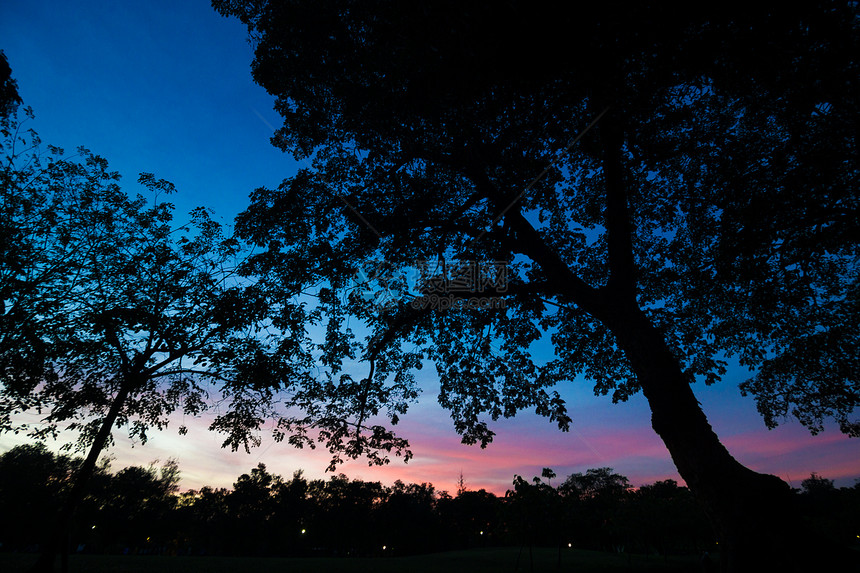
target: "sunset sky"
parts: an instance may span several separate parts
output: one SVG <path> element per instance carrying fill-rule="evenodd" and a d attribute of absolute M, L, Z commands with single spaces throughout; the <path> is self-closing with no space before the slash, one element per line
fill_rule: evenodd
<path fill-rule="evenodd" d="M 33 108 L 37 118 L 30 124 L 45 142 L 71 151 L 81 144 L 104 157 L 122 174 L 127 193 L 142 191 L 136 182 L 138 172 L 151 172 L 174 183 L 180 193 L 173 197 L 179 216 L 200 204 L 211 208 L 225 225 L 245 206 L 248 194 L 258 186 L 275 186 L 297 169 L 297 162 L 268 144 L 273 128 L 281 124 L 269 96 L 250 79 L 252 51 L 241 23 L 218 16 L 207 0 L 102 2 L 4 0 L 0 5 L 0 49 L 5 51 L 24 102 Z M 586 381 L 573 382 L 560 390 L 567 399 L 573 423 L 570 433 L 561 433 L 549 422 L 528 413 L 494 425 L 498 437 L 486 450 L 461 445 L 449 417 L 434 401 L 438 388 L 431 367 L 419 372 L 424 390 L 421 401 L 400 423 L 399 432 L 410 440 L 415 457 L 406 465 L 396 458 L 387 467 L 369 467 L 361 461 L 347 463 L 340 469 L 350 477 L 384 481 L 433 482 L 439 489 L 454 490 L 461 471 L 469 489 L 485 488 L 503 494 L 516 474 L 529 478 L 551 466 L 560 477 L 606 465 L 629 477 L 635 486 L 678 476 L 666 449 L 650 427 L 648 406 L 641 394 L 617 406 L 607 397 L 594 397 Z M 740 462 L 756 470 L 777 474 L 795 487 L 813 471 L 846 487 L 860 477 L 860 440 L 848 440 L 833 425 L 814 438 L 795 421 L 768 432 L 751 398 L 741 398 L 736 386 L 749 374 L 734 367 L 721 385 L 694 388 L 721 440 Z M 229 487 L 236 477 L 263 461 L 272 472 L 286 476 L 302 468 L 308 477 L 323 477 L 330 456 L 324 451 L 299 451 L 264 438 L 262 446 L 248 454 L 220 449 L 221 436 L 206 431 L 207 420 L 179 419 L 170 429 L 135 447 L 119 432 L 110 454 L 115 456 L 114 469 L 176 457 L 182 470 L 183 488 Z M 0 435 L 0 453 L 26 440 L 23 436 Z M 182 422 L 190 427 L 188 436 L 178 436 L 174 429 Z"/>

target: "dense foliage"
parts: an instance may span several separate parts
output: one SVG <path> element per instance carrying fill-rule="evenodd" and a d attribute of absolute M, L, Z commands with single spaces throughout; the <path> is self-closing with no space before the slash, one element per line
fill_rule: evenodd
<path fill-rule="evenodd" d="M 213 405 L 219 407 L 209 428 L 226 434 L 224 446 L 249 448 L 259 442 L 258 430 L 275 412 L 280 381 L 301 384 L 313 362 L 303 348 L 303 329 L 294 334 L 282 321 L 277 326 L 278 342 L 271 342 L 267 307 L 251 281 L 238 279 L 241 243 L 225 235 L 205 207 L 191 211 L 187 225 L 174 221 L 174 205 L 165 199 L 175 191 L 171 183 L 144 172 L 138 180 L 149 196 L 127 194 L 119 185 L 119 174 L 110 170 L 106 160 L 81 147 L 73 155 L 51 145 L 43 146 L 34 131 L 25 129 L 32 110 L 18 114 L 18 101 L 9 98 L 15 83 L 0 76 L 4 88 L 0 140 L 0 432 L 26 432 L 35 439 L 45 439 L 62 431 L 77 432 L 79 448 L 89 452 L 53 526 L 43 521 L 46 540 L 40 570 L 51 570 L 54 550 L 95 468 L 100 452 L 111 443 L 113 430 L 126 427 L 131 438 L 145 443 L 149 431 L 166 427 L 175 411 L 194 416 Z"/>
<path fill-rule="evenodd" d="M 695 554 L 715 549 L 713 532 L 689 491 L 670 479 L 633 489 L 625 477 L 602 467 L 568 476 L 554 487 L 543 477 L 528 481 L 518 476 L 503 498 L 483 490 L 462 489 L 453 496 L 436 490 L 433 485 L 396 482 L 391 486 L 334 475 L 328 480 L 308 479 L 298 470 L 289 479 L 270 473 L 263 463 L 237 478 L 231 489 L 204 488 L 178 493 L 178 467 L 170 460 L 160 467 L 128 467 L 116 472 L 102 463 L 77 514 L 70 538 L 72 551 L 147 554 L 277 556 L 383 556 L 491 546 L 557 546 L 666 555 Z M 40 446 L 18 446 L 0 456 L 0 542 L 3 550 L 32 551 L 40 541 L 37 515 L 52 511 L 68 490 L 71 476 L 81 461 L 55 454 Z M 860 523 L 860 487 L 836 489 L 830 481 L 813 475 L 798 493 L 807 520 L 849 546 Z"/>
<path fill-rule="evenodd" d="M 236 228 L 263 250 L 250 267 L 276 299 L 313 290 L 323 311 L 302 318 L 326 331 L 326 381 L 308 395 L 329 407 L 310 411 L 310 418 L 332 411 L 354 430 L 349 444 L 334 440 L 331 449 L 353 455 L 399 446 L 392 440 L 360 441 L 367 418 L 386 415 L 393 426 L 418 393 L 412 372 L 432 360 L 440 378 L 439 398 L 466 443 L 490 443 L 492 421 L 529 408 L 567 429 L 570 421 L 559 385 L 585 377 L 597 393 L 621 402 L 640 390 L 651 405 L 652 425 L 717 528 L 725 571 L 812 568 L 817 555 L 833 553 L 801 533 L 788 484 L 744 467 L 723 447 L 690 387 L 693 382 L 715 383 L 725 376 L 730 359 L 753 370 L 740 391 L 753 397 L 769 428 L 792 416 L 815 433 L 832 419 L 847 435 L 860 435 L 855 409 L 860 403 L 860 341 L 857 120 L 860 35 L 858 4 L 832 1 L 748 5 L 627 3 L 212 0 L 216 9 L 245 23 L 254 46 L 253 78 L 270 93 L 284 122 L 271 141 L 311 165 L 273 189 L 257 189 Z M 538 343 L 552 344 L 553 356 L 532 352 Z M 364 378 L 353 378 L 354 360 L 365 362 Z"/>
<path fill-rule="evenodd" d="M 860 431 L 851 414 L 858 403 L 857 231 L 856 55 L 858 43 L 856 6 L 825 1 L 810 9 L 724 11 L 646 3 L 618 8 L 612 3 L 564 8 L 530 3 L 436 3 L 433 7 L 365 2 L 214 1 L 216 8 L 245 22 L 256 49 L 252 74 L 273 96 L 283 122 L 272 143 L 313 164 L 275 189 L 257 189 L 238 223 L 242 234 L 265 249 L 253 266 L 280 296 L 325 286 L 318 296 L 324 312 L 303 317 L 325 328 L 330 343 L 325 356 L 332 384 L 318 388 L 317 400 L 328 400 L 359 426 L 367 412 L 387 412 L 394 420 L 415 396 L 410 372 L 421 358 L 434 360 L 442 382 L 441 400 L 467 442 L 487 443 L 493 437 L 485 422 L 532 408 L 566 427 L 569 421 L 553 385 L 583 376 L 594 382 L 595 393 L 623 401 L 650 377 L 637 351 L 639 336 L 660 337 L 686 380 L 719 381 L 730 356 L 757 370 L 741 389 L 755 397 L 769 427 L 792 415 L 815 432 L 831 417 L 851 436 Z M 428 284 L 408 278 L 429 262 L 429 278 L 450 282 L 470 260 L 506 265 L 504 292 L 485 291 L 504 300 L 504 308 L 415 309 Z M 346 359 L 366 360 L 368 377 L 336 384 Z M 551 340 L 557 357 L 544 365 L 526 350 L 540 338 Z M 437 294 L 468 298 L 462 289 L 444 288 Z M 654 326 L 638 334 L 637 321 Z"/>
<path fill-rule="evenodd" d="M 3 131 L 0 170 L 0 230 L 3 236 L 0 253 L 0 431 L 30 431 L 35 439 L 57 434 L 58 428 L 80 431 L 80 445 L 90 447 L 107 419 L 116 427 L 127 426 L 132 437 L 145 442 L 148 429 L 164 427 L 174 410 L 196 415 L 219 395 L 229 404 L 212 426 L 228 433 L 227 442 L 235 448 L 252 442 L 260 421 L 259 409 L 271 401 L 272 393 L 255 374 L 262 361 L 273 372 L 280 363 L 268 356 L 262 322 L 266 311 L 251 287 L 235 278 L 240 243 L 224 234 L 205 208 L 194 209 L 187 225 L 174 222 L 174 206 L 166 198 L 175 191 L 171 183 L 144 172 L 138 180 L 150 196 L 126 194 L 119 186 L 119 174 L 110 170 L 106 160 L 81 147 L 73 155 L 53 146 L 44 146 L 23 120 L 10 121 Z M 37 426 L 28 426 L 18 414 L 29 410 L 44 414 Z"/>

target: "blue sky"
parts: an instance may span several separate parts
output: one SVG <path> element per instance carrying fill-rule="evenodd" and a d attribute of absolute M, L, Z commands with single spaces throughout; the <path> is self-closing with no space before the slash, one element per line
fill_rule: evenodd
<path fill-rule="evenodd" d="M 81 144 L 106 158 L 123 176 L 126 191 L 137 191 L 136 174 L 144 171 L 172 181 L 180 192 L 173 198 L 180 215 L 199 205 L 208 206 L 227 225 L 246 203 L 248 194 L 258 186 L 274 186 L 296 170 L 296 162 L 269 144 L 269 137 L 280 119 L 272 110 L 272 98 L 250 80 L 252 53 L 241 24 L 218 16 L 206 0 L 94 2 L 41 2 L 37 0 L 4 0 L 0 6 L 0 49 L 5 50 L 25 104 L 33 107 L 37 118 L 31 124 L 46 142 L 71 151 Z M 642 395 L 615 406 L 606 397 L 593 397 L 587 383 L 575 382 L 564 388 L 574 422 L 572 432 L 562 435 L 553 424 L 528 414 L 497 424 L 498 439 L 486 450 L 460 445 L 447 414 L 433 403 L 435 379 L 424 369 L 425 397 L 400 426 L 412 443 L 416 458 L 405 467 L 398 459 L 383 468 L 371 468 L 358 460 L 342 467 L 348 476 L 376 480 L 430 481 L 442 489 L 454 490 L 461 470 L 468 485 L 503 492 L 517 473 L 529 478 L 550 466 L 561 476 L 593 467 L 612 466 L 637 485 L 667 478 L 679 479 L 666 449 L 651 429 L 649 411 Z M 735 368 L 721 386 L 695 388 L 709 418 L 731 453 L 755 470 L 776 473 L 796 486 L 813 471 L 849 486 L 860 476 L 860 441 L 843 438 L 834 427 L 813 438 L 795 422 L 767 431 L 750 399 L 740 398 L 737 388 L 745 373 Z M 185 487 L 228 486 L 240 474 L 262 461 L 273 471 L 287 476 L 300 467 L 310 477 L 321 477 L 329 459 L 325 452 L 299 452 L 267 440 L 249 455 L 221 450 L 219 436 L 205 431 L 206 421 L 183 421 L 192 431 L 181 438 L 172 429 L 156 435 L 145 445 L 134 445 L 120 435 L 112 452 L 115 468 L 174 457 L 179 460 Z M 21 436 L 0 436 L 0 452 L 22 442 Z"/>
<path fill-rule="evenodd" d="M 148 171 L 173 182 L 181 192 L 175 201 L 182 212 L 202 203 L 229 220 L 242 208 L 249 192 L 260 185 L 275 185 L 295 167 L 293 160 L 267 143 L 278 117 L 272 110 L 272 99 L 250 79 L 252 52 L 240 23 L 220 17 L 205 0 L 174 2 L 34 2 L 7 0 L 0 6 L 2 42 L 25 103 L 33 107 L 37 118 L 33 125 L 45 141 L 70 151 L 82 144 L 108 159 L 113 168 L 121 173 L 131 190 L 139 172 Z"/>

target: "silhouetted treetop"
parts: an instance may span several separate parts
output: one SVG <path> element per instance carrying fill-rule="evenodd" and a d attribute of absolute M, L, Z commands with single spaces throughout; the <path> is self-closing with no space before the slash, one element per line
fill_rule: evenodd
<path fill-rule="evenodd" d="M 602 468 L 589 469 L 584 473 L 575 473 L 568 476 L 558 489 L 561 495 L 581 499 L 586 499 L 604 496 L 620 496 L 631 488 L 627 477 L 613 472 L 612 468 L 604 467 Z"/>

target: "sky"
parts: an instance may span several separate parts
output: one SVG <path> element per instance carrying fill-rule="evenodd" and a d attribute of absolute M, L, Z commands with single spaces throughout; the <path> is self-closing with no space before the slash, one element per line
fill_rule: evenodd
<path fill-rule="evenodd" d="M 256 187 L 274 187 L 301 165 L 268 143 L 274 127 L 280 125 L 271 97 L 251 80 L 250 67 L 253 55 L 241 23 L 218 16 L 207 0 L 75 1 L 3 0 L 0 4 L 0 49 L 5 51 L 25 104 L 33 107 L 36 117 L 30 124 L 46 143 L 72 150 L 82 145 L 107 159 L 122 175 L 126 192 L 142 191 L 135 181 L 139 172 L 151 172 L 174 183 L 179 191 L 172 199 L 180 215 L 201 204 L 214 210 L 216 218 L 228 226 Z M 595 397 L 586 381 L 574 381 L 560 388 L 574 420 L 570 432 L 563 433 L 545 419 L 526 413 L 490 426 L 498 435 L 487 449 L 461 444 L 448 414 L 434 402 L 438 387 L 431 367 L 418 373 L 425 393 L 397 428 L 410 441 L 414 457 L 407 465 L 395 457 L 386 467 L 370 467 L 363 461 L 348 462 L 338 469 L 350 477 L 390 484 L 395 480 L 432 483 L 440 490 L 455 491 L 460 474 L 469 489 L 485 488 L 502 495 L 517 474 L 529 479 L 548 466 L 560 477 L 598 467 L 611 467 L 628 477 L 634 486 L 669 478 L 681 481 L 666 449 L 651 428 L 648 405 L 641 394 L 615 406 L 608 397 Z M 836 481 L 836 486 L 851 486 L 860 475 L 860 440 L 848 440 L 833 424 L 814 437 L 796 422 L 787 421 L 775 430 L 767 430 L 751 398 L 742 398 L 736 387 L 749 373 L 733 367 L 723 382 L 710 388 L 698 383 L 694 389 L 712 425 L 732 455 L 754 470 L 776 474 L 796 487 L 813 472 Z M 175 458 L 179 463 L 183 488 L 230 487 L 237 477 L 263 462 L 272 473 L 287 477 L 300 468 L 308 478 L 327 478 L 328 452 L 297 450 L 267 438 L 249 454 L 220 448 L 222 437 L 206 430 L 208 418 L 192 419 L 179 416 L 165 432 L 154 433 L 146 444 L 132 443 L 118 431 L 111 451 L 113 469 Z M 22 435 L 0 435 L 0 453 L 27 441 Z M 190 427 L 187 436 L 176 435 L 179 423 Z"/>

